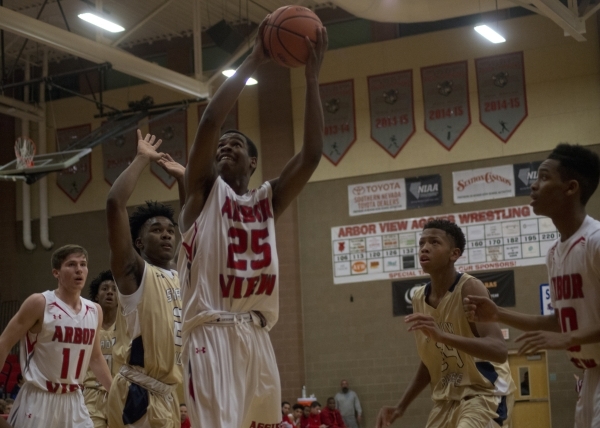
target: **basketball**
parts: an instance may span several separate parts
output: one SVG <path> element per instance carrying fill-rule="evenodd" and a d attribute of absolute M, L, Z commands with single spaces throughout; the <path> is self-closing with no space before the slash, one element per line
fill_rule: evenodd
<path fill-rule="evenodd" d="M 314 12 L 307 8 L 299 6 L 284 6 L 272 13 L 264 28 L 263 39 L 263 45 L 268 54 L 274 61 L 283 66 L 292 68 L 302 66 L 308 61 L 309 55 L 309 50 L 306 44 L 305 37 L 307 35 L 315 47 L 317 39 L 317 30 L 322 27 L 322 22 Z"/>

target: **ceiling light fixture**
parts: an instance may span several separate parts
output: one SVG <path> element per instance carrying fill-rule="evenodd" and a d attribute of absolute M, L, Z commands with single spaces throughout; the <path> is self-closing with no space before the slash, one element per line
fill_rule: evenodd
<path fill-rule="evenodd" d="M 497 43 L 502 43 L 506 41 L 506 39 L 491 28 L 486 25 L 479 25 L 474 27 L 474 30 L 491 42 L 496 44 Z"/>
<path fill-rule="evenodd" d="M 83 20 L 99 27 L 110 32 L 115 33 L 125 31 L 125 28 L 121 26 L 91 13 L 83 13 L 78 15 L 79 18 Z"/>
<path fill-rule="evenodd" d="M 229 78 L 235 74 L 236 70 L 231 69 L 227 69 L 222 71 L 222 74 Z M 247 79 L 246 84 L 246 85 L 251 86 L 251 85 L 255 85 L 259 82 L 257 80 L 251 77 Z"/>

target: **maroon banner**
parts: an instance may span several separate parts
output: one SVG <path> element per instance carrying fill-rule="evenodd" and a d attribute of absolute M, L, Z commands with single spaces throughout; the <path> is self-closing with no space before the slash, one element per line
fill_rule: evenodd
<path fill-rule="evenodd" d="M 122 172 L 126 169 L 136 156 L 137 150 L 137 135 L 135 131 L 131 131 L 110 140 L 102 144 L 103 160 L 103 171 L 105 181 L 111 186 Z"/>
<path fill-rule="evenodd" d="M 324 136 L 323 155 L 331 162 L 335 165 L 339 163 L 356 139 L 356 130 L 354 100 L 353 80 L 347 80 L 338 82 L 323 84 L 319 86 L 321 100 L 324 113 Z"/>
<path fill-rule="evenodd" d="M 56 184 L 73 202 L 77 201 L 91 180 L 92 179 L 91 162 L 91 153 L 83 158 L 78 162 L 65 170 L 57 172 Z M 89 134 L 91 131 L 91 124 L 77 126 L 68 128 L 57 129 L 56 134 L 56 144 L 59 151 L 65 150 L 68 146 Z"/>
<path fill-rule="evenodd" d="M 507 142 L 528 114 L 525 88 L 524 65 L 523 52 L 517 52 L 475 59 L 479 102 L 480 122 L 502 141 Z"/>
<path fill-rule="evenodd" d="M 187 110 L 182 110 L 167 117 L 153 121 L 149 125 L 149 130 L 150 134 L 156 135 L 157 139 L 163 140 L 159 150 L 161 152 L 170 154 L 175 161 L 185 166 L 187 163 Z M 176 180 L 165 171 L 156 163 L 152 162 L 150 167 L 153 174 L 170 189 L 175 184 Z"/>
<path fill-rule="evenodd" d="M 384 74 L 368 77 L 371 125 L 371 138 L 389 154 L 395 158 L 404 146 L 415 132 L 413 101 L 412 69 L 398 72 Z"/>
<path fill-rule="evenodd" d="M 471 124 L 468 85 L 468 66 L 467 61 L 458 62 L 421 68 L 425 121 L 425 130 L 436 139 L 436 140 L 449 151 Z"/>
<path fill-rule="evenodd" d="M 229 112 L 221 129 L 221 134 L 228 130 L 233 129 L 238 130 L 238 102 L 236 102 L 234 106 L 230 112 Z M 204 103 L 198 105 L 198 122 L 199 122 L 208 104 Z"/>

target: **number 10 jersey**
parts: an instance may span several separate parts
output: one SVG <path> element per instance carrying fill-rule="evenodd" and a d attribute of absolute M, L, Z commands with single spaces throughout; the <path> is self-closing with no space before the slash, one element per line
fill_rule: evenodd
<path fill-rule="evenodd" d="M 265 182 L 258 188 L 238 196 L 221 177 L 217 177 L 200 215 L 188 230 L 182 232 L 183 240 L 178 262 L 183 302 L 183 336 L 195 326 L 218 317 L 217 313 L 228 312 L 237 313 L 258 311 L 264 316 L 265 326 L 269 330 L 277 323 L 279 308 L 278 291 L 278 264 L 272 203 L 272 189 L 269 182 Z"/>

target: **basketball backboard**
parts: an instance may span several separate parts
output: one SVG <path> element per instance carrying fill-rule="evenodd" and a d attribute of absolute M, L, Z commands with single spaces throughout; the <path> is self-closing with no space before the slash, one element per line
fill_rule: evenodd
<path fill-rule="evenodd" d="M 76 163 L 83 157 L 91 153 L 92 149 L 90 148 L 60 152 L 49 153 L 36 155 L 33 160 L 33 167 L 19 168 L 16 159 L 4 165 L 0 166 L 0 175 L 26 175 L 42 173 L 46 173 L 54 171 L 59 171 L 68 168 Z"/>

